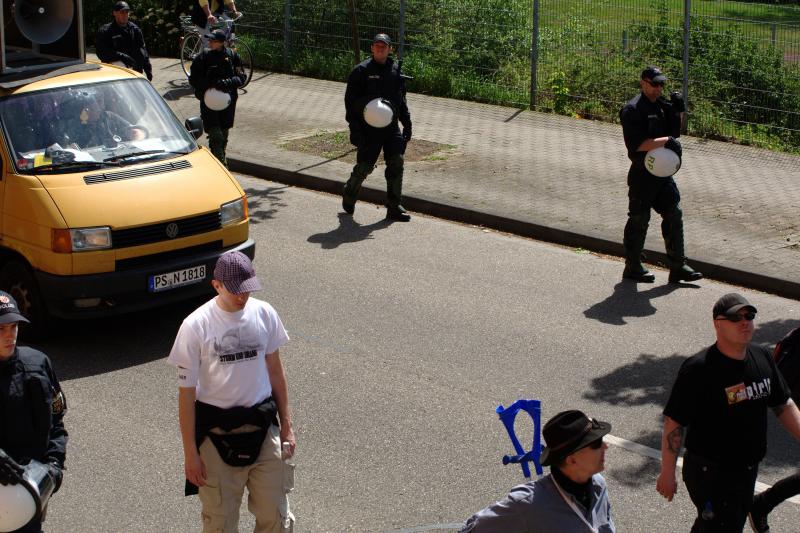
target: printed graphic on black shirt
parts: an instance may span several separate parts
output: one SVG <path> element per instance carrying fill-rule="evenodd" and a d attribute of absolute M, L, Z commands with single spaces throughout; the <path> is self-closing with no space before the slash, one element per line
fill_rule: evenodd
<path fill-rule="evenodd" d="M 233 364 L 241 362 L 250 361 L 258 357 L 258 353 L 259 343 L 257 338 L 250 338 L 248 328 L 235 328 L 227 331 L 219 338 L 214 338 L 213 344 L 215 354 L 221 364 Z"/>
<path fill-rule="evenodd" d="M 725 390 L 729 406 L 743 401 L 760 399 L 769 397 L 770 391 L 770 378 L 766 377 L 758 382 L 753 382 L 749 385 L 741 383 L 728 387 Z"/>

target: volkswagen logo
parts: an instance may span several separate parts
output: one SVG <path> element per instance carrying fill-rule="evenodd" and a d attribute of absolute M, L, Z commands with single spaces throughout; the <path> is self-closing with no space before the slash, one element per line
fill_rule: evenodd
<path fill-rule="evenodd" d="M 171 223 L 166 226 L 166 234 L 168 238 L 173 239 L 178 235 L 179 231 L 179 226 L 175 223 Z"/>

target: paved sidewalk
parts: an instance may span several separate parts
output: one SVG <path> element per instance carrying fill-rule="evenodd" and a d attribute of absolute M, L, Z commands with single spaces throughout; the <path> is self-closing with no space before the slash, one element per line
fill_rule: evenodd
<path fill-rule="evenodd" d="M 627 205 L 626 175 L 628 166 L 620 126 L 508 108 L 409 94 L 415 138 L 456 146 L 445 160 L 407 163 L 404 182 L 404 204 L 408 209 L 600 252 L 622 255 L 621 243 Z M 691 264 L 711 277 L 800 300 L 800 157 L 694 138 L 684 138 L 684 166 L 676 177 L 682 194 L 687 252 Z M 352 165 L 279 148 L 285 141 L 325 131 L 345 130 L 342 83 L 279 74 L 258 73 L 240 98 L 228 153 L 232 169 L 281 182 L 339 193 Z M 181 119 L 199 114 L 199 107 L 175 59 L 155 59 L 154 64 L 155 84 Z M 664 261 L 659 215 L 653 213 L 646 250 L 649 260 Z M 382 204 L 386 184 L 381 166 L 365 181 L 364 198 Z M 656 283 L 666 283 L 666 274 L 660 273 Z M 366 204 L 358 203 L 355 217 Z M 332 224 L 337 223 L 336 213 L 331 213 Z"/>

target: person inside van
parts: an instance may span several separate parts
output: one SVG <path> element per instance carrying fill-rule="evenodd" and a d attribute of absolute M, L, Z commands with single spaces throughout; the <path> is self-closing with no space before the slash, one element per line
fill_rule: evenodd
<path fill-rule="evenodd" d="M 143 129 L 132 124 L 119 115 L 106 109 L 102 92 L 89 88 L 74 91 L 61 105 L 61 122 L 64 129 L 62 137 L 66 146 L 75 149 L 84 149 L 97 146 L 113 147 L 124 141 L 134 141 L 146 138 L 146 133 Z"/>

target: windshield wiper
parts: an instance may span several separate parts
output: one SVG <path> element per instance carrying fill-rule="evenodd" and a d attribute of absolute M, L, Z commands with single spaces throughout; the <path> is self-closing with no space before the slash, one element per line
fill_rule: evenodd
<path fill-rule="evenodd" d="M 171 151 L 160 149 L 153 150 L 149 150 L 136 152 L 131 152 L 123 154 L 115 155 L 104 159 L 103 162 L 109 162 L 120 161 L 131 158 L 140 157 L 148 155 L 159 154 L 174 154 L 185 155 L 189 152 L 183 151 Z"/>
<path fill-rule="evenodd" d="M 29 171 L 45 171 L 67 169 L 90 168 L 88 169 L 101 168 L 109 166 L 119 166 L 119 164 L 112 162 L 90 161 L 67 161 L 69 162 L 52 163 L 41 165 L 29 169 Z"/>

